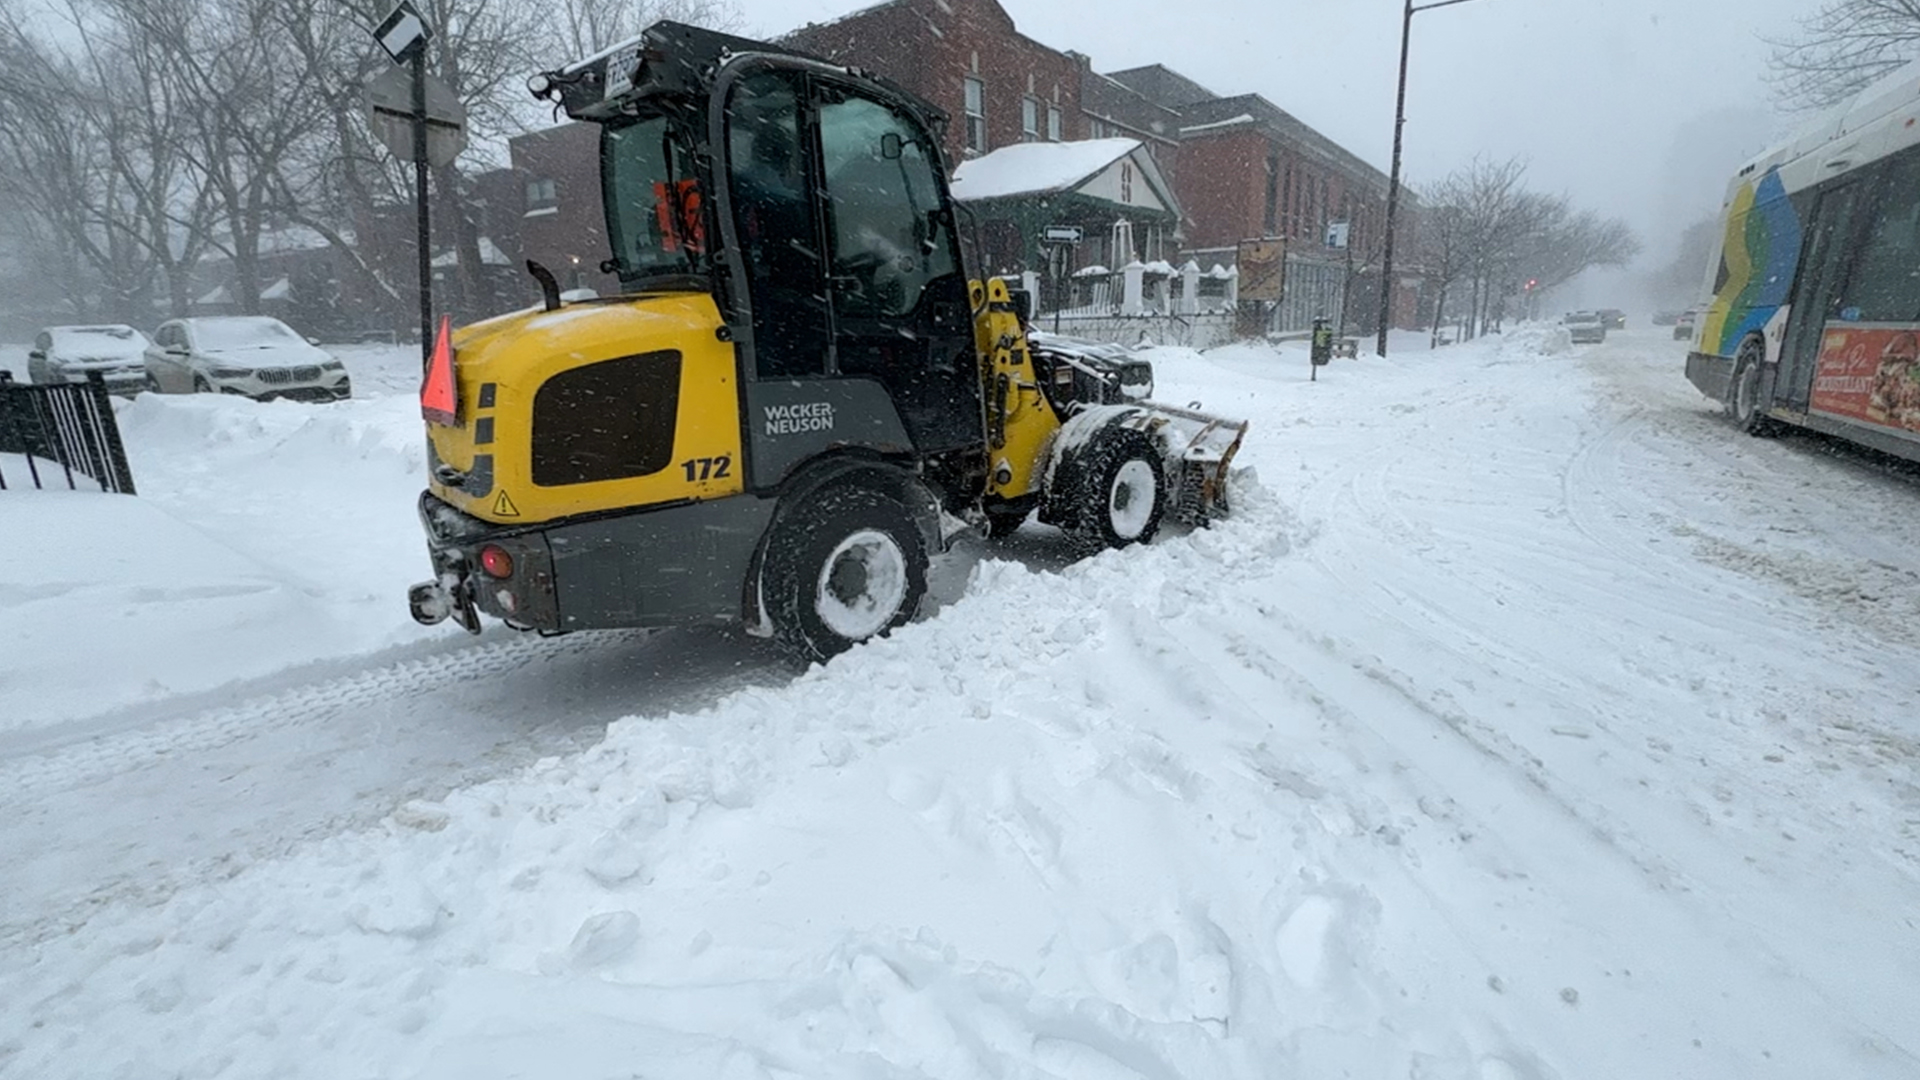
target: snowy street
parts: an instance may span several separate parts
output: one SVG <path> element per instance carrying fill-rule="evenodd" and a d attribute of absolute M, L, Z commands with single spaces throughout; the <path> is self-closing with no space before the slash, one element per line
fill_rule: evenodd
<path fill-rule="evenodd" d="M 1160 398 L 1250 418 L 1233 518 L 1076 564 L 1055 532 L 1032 522 L 1004 545 L 971 540 L 943 563 L 921 620 L 797 677 L 758 641 L 712 631 L 470 637 L 408 620 L 404 588 L 429 570 L 413 505 L 424 467 L 410 352 L 343 348 L 358 396 L 337 406 L 145 395 L 119 411 L 140 496 L 0 491 L 0 1077 L 806 1077 L 1317 1078 L 1916 1077 L 1920 1048 L 1920 478 L 1810 439 L 1737 436 L 1680 373 L 1686 345 L 1642 327 L 1573 349 L 1552 329 L 1526 328 L 1434 353 L 1406 334 L 1390 360 L 1338 361 L 1310 384 L 1304 351 L 1151 349 Z"/>

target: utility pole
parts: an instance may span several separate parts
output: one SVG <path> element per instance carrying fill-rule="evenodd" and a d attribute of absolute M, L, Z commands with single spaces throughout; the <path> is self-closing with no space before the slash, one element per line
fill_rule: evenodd
<path fill-rule="evenodd" d="M 1392 282 L 1395 238 L 1399 202 L 1406 92 L 1412 22 L 1414 15 L 1420 12 L 1467 2 L 1470 0 L 1437 0 L 1419 5 L 1412 0 L 1405 0 L 1390 178 L 1382 262 L 1377 352 L 1383 358 L 1387 356 L 1394 290 Z"/>

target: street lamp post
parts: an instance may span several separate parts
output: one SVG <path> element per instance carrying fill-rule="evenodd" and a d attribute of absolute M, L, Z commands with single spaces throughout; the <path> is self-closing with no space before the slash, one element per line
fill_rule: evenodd
<path fill-rule="evenodd" d="M 1417 4 L 1412 0 L 1406 0 L 1404 15 L 1389 191 L 1386 215 L 1380 290 L 1380 313 L 1378 331 L 1377 352 L 1383 359 L 1387 354 L 1393 295 L 1392 278 L 1396 223 L 1400 191 L 1400 180 L 1407 76 L 1411 29 L 1414 15 L 1419 12 L 1465 3 L 1470 0 L 1431 0 L 1427 3 Z"/>

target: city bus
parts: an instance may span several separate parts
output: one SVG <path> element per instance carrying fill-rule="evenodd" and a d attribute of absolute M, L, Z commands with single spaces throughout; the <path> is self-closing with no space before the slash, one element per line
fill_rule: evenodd
<path fill-rule="evenodd" d="M 1920 462 L 1920 62 L 1897 72 L 1741 168 L 1728 187 L 1719 246 L 1710 264 L 1686 366 L 1688 380 L 1723 406 L 1735 428 L 1759 436 L 1791 428 L 1811 429 Z"/>

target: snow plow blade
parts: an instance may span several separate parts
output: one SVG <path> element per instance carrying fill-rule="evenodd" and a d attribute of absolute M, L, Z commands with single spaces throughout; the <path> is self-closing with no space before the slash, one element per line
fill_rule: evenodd
<path fill-rule="evenodd" d="M 1143 401 L 1125 405 L 1098 406 L 1078 411 L 1063 425 L 1058 444 L 1063 449 L 1088 441 L 1103 429 L 1126 428 L 1146 434 L 1160 451 L 1164 473 L 1168 481 L 1167 514 L 1186 525 L 1199 526 L 1232 510 L 1228 484 L 1230 466 L 1249 428 L 1248 421 L 1223 418 L 1194 409 Z"/>

